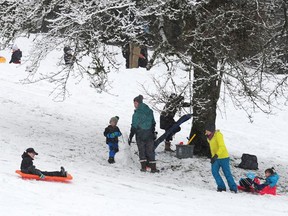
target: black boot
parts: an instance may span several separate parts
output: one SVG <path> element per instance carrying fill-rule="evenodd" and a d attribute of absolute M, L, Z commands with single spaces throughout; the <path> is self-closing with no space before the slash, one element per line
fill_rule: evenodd
<path fill-rule="evenodd" d="M 108 162 L 111 164 L 115 163 L 114 157 L 109 157 Z"/>
<path fill-rule="evenodd" d="M 146 166 L 147 162 L 145 161 L 141 162 L 139 163 L 141 163 L 141 167 L 140 171 L 142 172 L 146 172 Z"/>
<path fill-rule="evenodd" d="M 169 141 L 165 141 L 165 147 L 164 151 L 173 152 L 174 152 L 171 148 L 171 142 Z"/>
<path fill-rule="evenodd" d="M 159 173 L 160 172 L 156 167 L 156 162 L 152 163 L 150 163 L 151 171 L 151 173 Z"/>
<path fill-rule="evenodd" d="M 67 171 L 65 171 L 64 167 L 61 166 L 60 170 L 61 169 L 60 173 L 61 171 L 61 176 L 63 177 L 67 177 Z"/>

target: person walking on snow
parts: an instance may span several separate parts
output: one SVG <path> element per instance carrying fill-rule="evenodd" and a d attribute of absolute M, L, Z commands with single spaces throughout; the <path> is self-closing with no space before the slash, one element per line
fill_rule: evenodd
<path fill-rule="evenodd" d="M 12 54 L 11 59 L 9 63 L 20 64 L 21 64 L 22 51 L 19 49 L 17 45 L 13 45 L 12 50 Z"/>
<path fill-rule="evenodd" d="M 118 141 L 118 137 L 122 135 L 121 131 L 120 130 L 117 126 L 117 125 L 119 118 L 118 116 L 114 116 L 116 117 L 112 117 L 109 122 L 110 124 L 109 126 L 105 128 L 104 135 L 106 138 L 106 143 L 109 147 L 109 157 L 108 161 L 110 164 L 115 163 L 115 158 L 114 160 L 115 155 L 119 150 Z"/>
<path fill-rule="evenodd" d="M 224 182 L 219 172 L 221 168 L 228 183 L 228 185 L 231 191 L 237 193 L 237 186 L 234 180 L 230 170 L 230 161 L 229 154 L 225 145 L 222 133 L 218 130 L 215 130 L 215 124 L 211 123 L 213 124 L 208 124 L 205 129 L 205 134 L 207 137 L 208 142 L 210 147 L 211 155 L 211 166 L 212 174 L 216 182 L 217 186 L 217 191 L 219 192 L 226 191 L 226 187 Z"/>
<path fill-rule="evenodd" d="M 133 137 L 136 133 L 136 141 L 139 153 L 139 157 L 141 165 L 140 171 L 146 172 L 146 166 L 148 161 L 152 173 L 156 173 L 160 171 L 156 167 L 155 153 L 154 148 L 154 134 L 156 122 L 155 121 L 153 112 L 143 101 L 143 97 L 144 96 L 140 95 L 134 98 L 134 105 L 135 109 L 134 113 L 132 117 L 132 121 L 130 133 L 128 143 L 130 145 Z"/>
<path fill-rule="evenodd" d="M 175 116 L 177 111 L 183 107 L 189 107 L 190 105 L 190 103 L 188 103 L 184 102 L 184 97 L 180 95 L 175 95 L 177 94 L 173 93 L 170 96 L 168 101 L 165 105 L 160 115 L 160 128 L 165 130 L 166 133 L 176 122 L 174 119 Z M 181 130 L 181 127 L 177 127 L 173 132 L 172 134 L 168 136 L 165 140 L 165 147 L 164 151 L 174 152 L 173 151 L 171 148 L 171 142 L 173 138 L 174 135 Z"/>
<path fill-rule="evenodd" d="M 32 148 L 28 148 L 22 155 L 22 160 L 20 170 L 21 168 L 21 172 L 28 174 L 32 174 L 37 175 L 42 179 L 45 179 L 45 176 L 52 176 L 67 177 L 67 173 L 63 167 L 60 168 L 60 171 L 52 171 L 46 172 L 48 171 L 42 171 L 36 168 L 33 164 L 34 156 L 39 154 Z"/>

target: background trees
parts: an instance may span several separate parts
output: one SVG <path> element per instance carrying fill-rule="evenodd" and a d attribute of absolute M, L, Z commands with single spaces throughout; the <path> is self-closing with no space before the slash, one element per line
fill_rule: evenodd
<path fill-rule="evenodd" d="M 172 79 L 175 66 L 181 62 L 188 74 L 192 76 L 191 82 L 192 106 L 194 116 L 190 136 L 196 133 L 195 146 L 195 154 L 202 155 L 209 155 L 209 149 L 203 133 L 204 127 L 207 122 L 215 122 L 217 103 L 222 94 L 221 90 L 230 95 L 236 106 L 244 110 L 250 119 L 253 111 L 259 109 L 270 114 L 278 96 L 286 97 L 287 77 L 287 0 L 236 0 L 154 0 L 143 0 L 83 1 L 64 0 L 28 1 L 22 1 L 2 1 L 0 10 L 1 22 L 1 39 L 6 45 L 19 35 L 35 33 L 42 33 L 35 40 L 35 48 L 31 57 L 30 73 L 28 78 L 31 82 L 41 79 L 47 79 L 56 83 L 60 90 L 57 94 L 65 95 L 67 79 L 72 75 L 77 76 L 87 75 L 90 79 L 93 86 L 101 91 L 105 89 L 108 71 L 117 68 L 117 63 L 114 58 L 114 54 L 105 46 L 110 45 L 122 46 L 126 43 L 133 42 L 146 45 L 154 51 L 148 69 L 154 66 L 157 59 L 161 59 L 169 67 L 167 79 Z M 36 72 L 40 63 L 51 50 L 64 46 L 69 44 L 74 50 L 75 61 L 73 66 L 59 67 L 59 71 L 39 77 Z M 81 61 L 86 55 L 91 57 L 90 65 L 81 66 Z M 188 93 L 188 88 L 183 88 L 184 94 Z M 103 64 L 106 60 L 110 64 Z"/>

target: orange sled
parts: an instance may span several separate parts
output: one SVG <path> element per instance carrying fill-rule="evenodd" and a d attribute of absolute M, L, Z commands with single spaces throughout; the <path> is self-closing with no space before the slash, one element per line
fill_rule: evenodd
<path fill-rule="evenodd" d="M 67 177 L 51 176 L 46 176 L 44 177 L 46 178 L 42 179 L 37 175 L 32 174 L 28 174 L 24 173 L 19 170 L 16 170 L 15 172 L 20 175 L 23 179 L 32 179 L 46 181 L 50 181 L 63 182 L 67 182 L 72 180 L 74 178 L 69 174 L 68 173 Z"/>

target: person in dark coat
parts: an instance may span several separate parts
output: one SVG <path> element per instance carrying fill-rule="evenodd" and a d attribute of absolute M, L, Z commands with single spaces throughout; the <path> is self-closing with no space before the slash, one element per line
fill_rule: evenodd
<path fill-rule="evenodd" d="M 39 154 L 32 148 L 28 148 L 22 155 L 22 160 L 20 170 L 21 168 L 21 172 L 28 174 L 31 174 L 38 175 L 41 179 L 45 179 L 45 176 L 52 176 L 67 177 L 67 173 L 63 167 L 59 168 L 62 170 L 58 171 L 51 171 L 53 172 L 42 171 L 36 168 L 33 164 L 34 156 Z"/>
<path fill-rule="evenodd" d="M 138 63 L 139 67 L 141 67 L 146 68 L 146 67 L 148 63 L 148 56 L 147 47 L 145 46 L 141 46 L 140 54 L 139 56 Z"/>
<path fill-rule="evenodd" d="M 122 135 L 121 131 L 120 130 L 117 126 L 117 125 L 119 118 L 120 117 L 116 116 L 110 119 L 110 124 L 109 126 L 105 128 L 104 135 L 106 138 L 106 143 L 109 147 L 109 157 L 108 161 L 110 164 L 115 163 L 115 158 L 114 160 L 115 155 L 119 150 L 118 141 L 118 137 Z"/>
<path fill-rule="evenodd" d="M 156 167 L 155 153 L 154 148 L 154 135 L 156 122 L 155 121 L 153 112 L 143 101 L 143 97 L 144 96 L 140 95 L 134 98 L 134 105 L 135 109 L 134 113 L 132 117 L 132 121 L 129 138 L 128 143 L 130 145 L 133 137 L 136 133 L 136 141 L 139 153 L 139 157 L 141 165 L 141 171 L 146 173 L 146 166 L 148 160 L 152 173 L 160 172 Z"/>
<path fill-rule="evenodd" d="M 173 93 L 174 94 L 171 94 L 160 115 L 160 128 L 165 130 L 165 132 L 171 128 L 175 123 L 176 122 L 174 119 L 175 116 L 178 110 L 179 110 L 183 107 L 189 107 L 190 105 L 190 103 L 188 103 L 184 102 L 184 97 L 180 95 L 177 95 Z M 171 142 L 173 138 L 174 135 L 182 129 L 179 127 L 175 129 L 172 134 L 167 137 L 165 141 L 165 151 L 173 151 L 171 148 Z"/>
<path fill-rule="evenodd" d="M 73 63 L 73 59 L 72 50 L 69 46 L 65 46 L 64 49 L 64 60 L 66 65 L 72 65 Z"/>
<path fill-rule="evenodd" d="M 12 50 L 12 54 L 11 59 L 9 63 L 20 64 L 21 64 L 22 52 L 17 46 L 18 45 L 13 45 Z"/>

